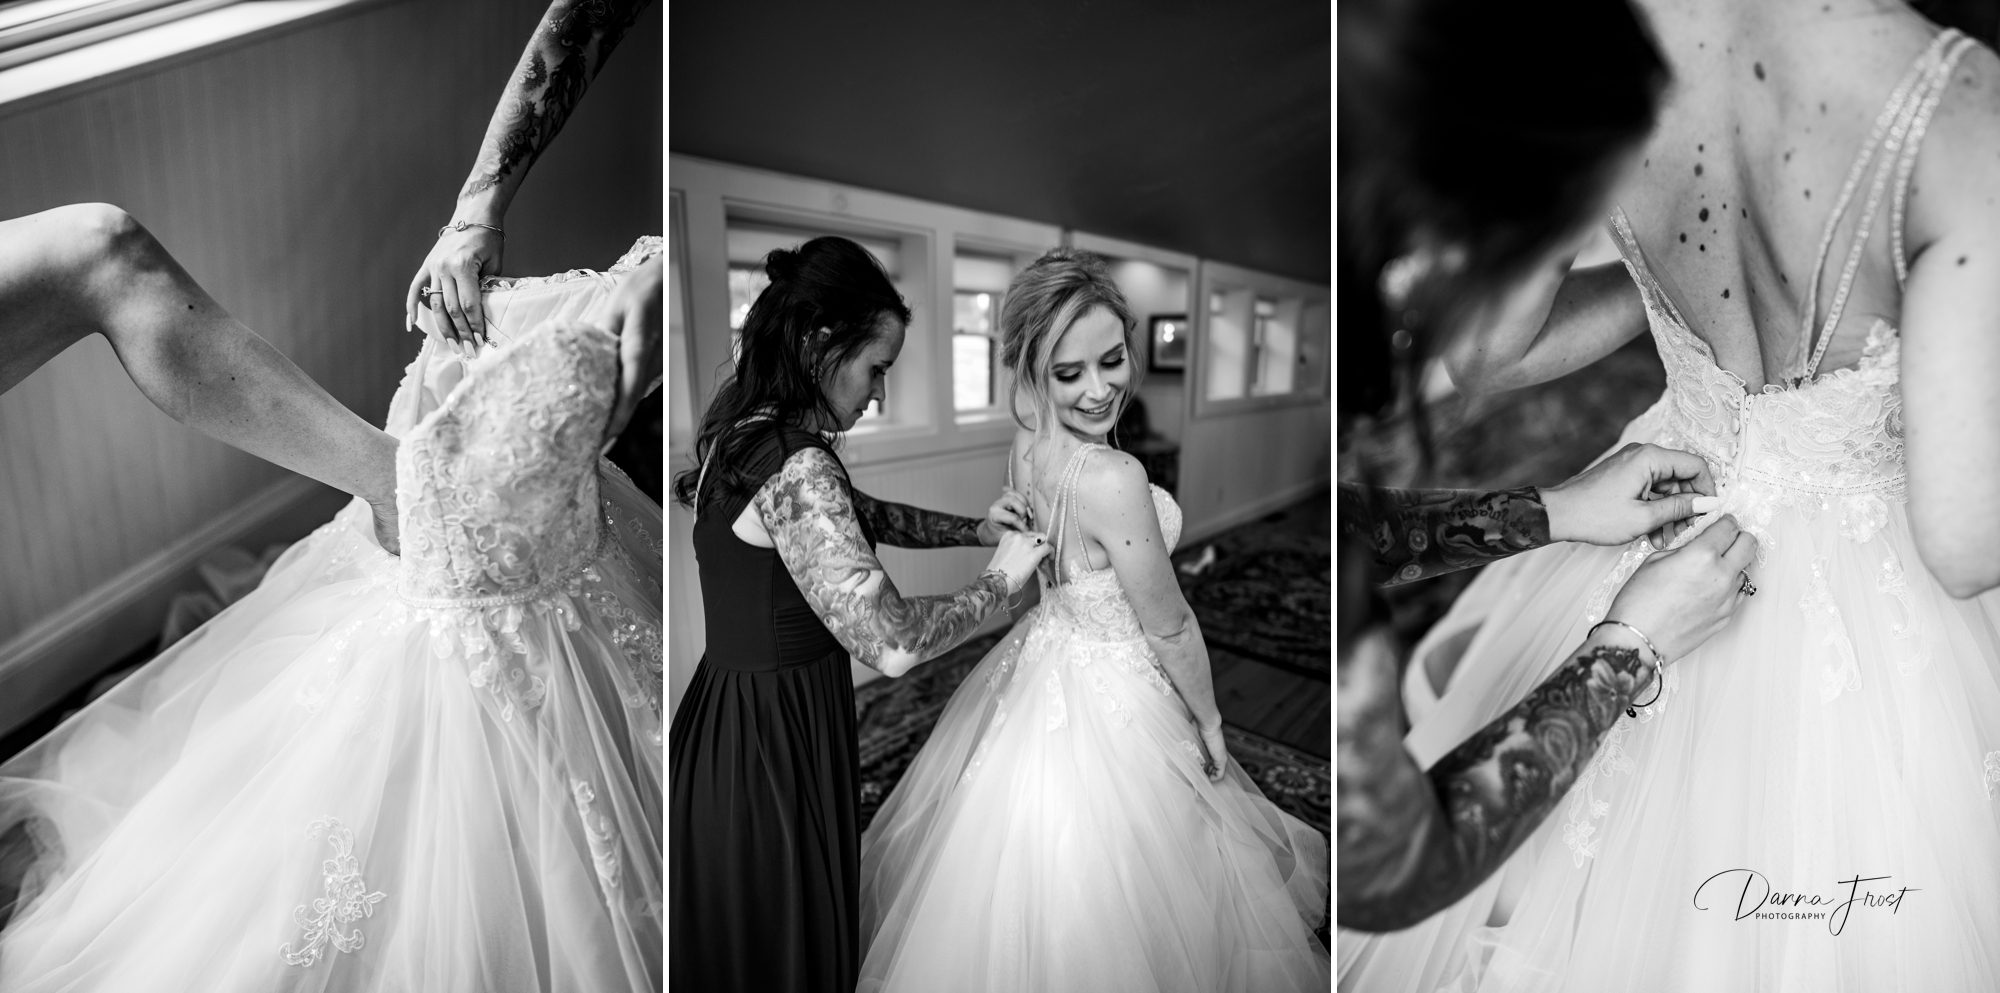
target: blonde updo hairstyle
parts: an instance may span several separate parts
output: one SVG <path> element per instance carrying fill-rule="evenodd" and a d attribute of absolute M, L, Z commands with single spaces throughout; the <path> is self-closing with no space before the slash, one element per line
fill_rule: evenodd
<path fill-rule="evenodd" d="M 1120 321 L 1128 362 L 1132 364 L 1132 378 L 1120 401 L 1120 411 L 1138 385 L 1140 373 L 1134 339 L 1136 322 L 1124 296 L 1110 276 L 1106 258 L 1086 250 L 1063 247 L 1050 250 L 1015 276 L 1010 283 L 1000 312 L 1001 361 L 1015 376 L 1014 394 L 1009 399 L 1010 414 L 1021 427 L 1047 435 L 1056 423 L 1050 385 L 1053 355 L 1064 334 L 1093 307 L 1103 307 Z M 1020 400 L 1025 393 L 1037 420 L 1033 426 L 1023 419 Z"/>

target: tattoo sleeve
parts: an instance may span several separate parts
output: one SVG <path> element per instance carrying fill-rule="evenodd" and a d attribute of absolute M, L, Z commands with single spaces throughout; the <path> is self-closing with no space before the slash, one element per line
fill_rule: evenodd
<path fill-rule="evenodd" d="M 855 511 L 881 543 L 903 548 L 936 548 L 980 545 L 977 529 L 982 519 L 958 516 L 876 499 L 856 490 L 852 492 Z"/>
<path fill-rule="evenodd" d="M 493 191 L 508 201 L 524 173 L 555 137 L 593 79 L 639 14 L 648 0 L 556 0 L 549 8 L 526 47 L 492 117 L 473 170 L 458 196 L 461 202 Z"/>
<path fill-rule="evenodd" d="M 810 448 L 792 454 L 752 500 L 787 570 L 818 617 L 857 661 L 893 676 L 962 642 L 1003 605 L 1007 594 L 1005 577 L 991 570 L 955 594 L 930 596 L 902 596 L 863 537 L 845 475 L 836 461 L 820 449 Z"/>
<path fill-rule="evenodd" d="M 1338 516 L 1343 536 L 1367 542 L 1377 563 L 1392 576 L 1383 585 L 1392 586 L 1476 566 L 1550 543 L 1548 515 L 1537 490 L 1531 487 L 1500 491 L 1386 489 L 1341 483 L 1338 492 Z"/>
<path fill-rule="evenodd" d="M 1652 668 L 1635 649 L 1590 644 L 1523 700 L 1423 773 L 1401 744 L 1405 731 L 1398 693 L 1398 665 L 1379 634 L 1339 661 L 1337 805 L 1339 877 L 1338 918 L 1342 927 L 1381 932 L 1408 927 L 1456 902 L 1494 872 L 1550 813 L 1582 771 L 1625 706 L 1650 678 Z"/>

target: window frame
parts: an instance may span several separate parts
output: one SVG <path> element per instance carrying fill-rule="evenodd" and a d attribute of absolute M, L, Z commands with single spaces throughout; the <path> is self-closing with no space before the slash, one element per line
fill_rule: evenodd
<path fill-rule="evenodd" d="M 1202 304 L 1191 371 L 1190 417 L 1199 420 L 1251 411 L 1323 403 L 1329 394 L 1330 364 L 1324 360 L 1331 347 L 1331 323 L 1313 319 L 1316 312 L 1330 313 L 1331 294 L 1329 287 L 1204 259 L 1200 261 L 1196 297 Z M 1241 392 L 1234 396 L 1213 398 L 1208 395 L 1217 375 L 1211 357 L 1214 346 L 1209 301 L 1217 294 L 1248 296 Z M 1292 320 L 1291 389 L 1281 393 L 1254 393 L 1262 369 L 1256 341 L 1256 302 L 1261 299 L 1273 302 L 1276 315 Z"/>

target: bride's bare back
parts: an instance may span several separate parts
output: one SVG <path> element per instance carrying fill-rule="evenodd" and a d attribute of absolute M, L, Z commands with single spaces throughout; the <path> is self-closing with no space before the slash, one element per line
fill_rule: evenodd
<path fill-rule="evenodd" d="M 1694 332 L 1712 347 L 1718 363 L 1750 384 L 1785 383 L 1801 363 L 1808 292 L 1827 221 L 1897 82 L 1932 42 L 1939 29 L 1900 3 L 1877 0 L 1784 0 L 1746 4 L 1736 0 L 1645 3 L 1676 77 L 1633 180 L 1618 197 L 1649 263 Z M 1905 257 L 1917 257 L 1945 232 L 1938 215 L 1970 208 L 1963 185 L 1949 181 L 1972 115 L 2000 93 L 2000 59 L 1977 47 L 1958 61 L 1916 162 L 1904 239 Z M 1891 261 L 1891 229 L 1885 208 L 1872 226 L 1842 317 L 1817 368 L 1829 370 L 1853 366 L 1876 318 L 1900 327 L 1901 298 Z M 1864 214 L 1870 185 L 1864 177 L 1836 230 L 1818 291 L 1815 319 L 1824 319 L 1839 282 L 1840 268 Z"/>

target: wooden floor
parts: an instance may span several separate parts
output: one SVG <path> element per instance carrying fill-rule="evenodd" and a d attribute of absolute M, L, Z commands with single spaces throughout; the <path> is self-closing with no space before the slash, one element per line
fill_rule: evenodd
<path fill-rule="evenodd" d="M 1332 730 L 1332 707 L 1331 688 L 1327 681 L 1309 678 L 1260 662 L 1215 652 L 1211 656 L 1211 666 L 1218 706 L 1225 721 L 1316 755 L 1330 757 Z"/>

